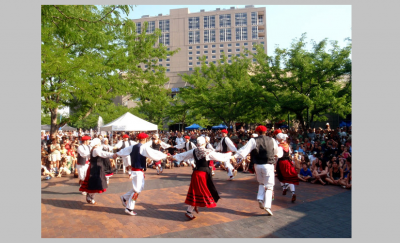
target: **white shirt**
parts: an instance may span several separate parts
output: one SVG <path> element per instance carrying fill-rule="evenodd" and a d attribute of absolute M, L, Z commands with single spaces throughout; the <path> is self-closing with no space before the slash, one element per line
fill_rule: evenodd
<path fill-rule="evenodd" d="M 211 144 L 209 143 L 208 143 L 205 148 L 207 149 L 211 149 L 211 150 L 215 151 L 215 150 Z"/>
<path fill-rule="evenodd" d="M 246 157 L 252 150 L 256 148 L 256 142 L 254 138 L 251 138 L 246 145 L 239 149 L 234 156 L 236 159 L 239 158 L 246 158 Z M 274 141 L 273 141 L 274 149 L 274 155 L 277 155 L 278 157 L 279 158 L 283 156 L 283 151 L 281 147 L 278 147 L 278 145 L 275 141 L 276 140 L 272 138 Z"/>
<path fill-rule="evenodd" d="M 227 146 L 228 151 L 236 152 L 237 150 L 237 149 L 234 145 L 232 141 L 231 141 L 229 137 L 226 137 L 222 138 L 215 150 L 216 151 L 222 151 L 223 148 L 222 143 L 224 140 Z"/>
<path fill-rule="evenodd" d="M 160 140 L 160 145 L 163 149 L 167 149 L 168 148 L 172 146 L 168 144 L 167 144 L 164 142 Z M 150 142 L 148 142 L 144 144 L 151 147 L 153 142 L 153 140 L 148 141 Z"/>
<path fill-rule="evenodd" d="M 125 144 L 125 148 L 129 146 L 137 145 L 136 144 L 138 143 L 132 140 L 124 141 L 122 140 L 118 142 L 115 146 L 117 149 L 121 148 L 124 142 Z M 129 145 L 129 142 L 127 141 L 130 141 L 131 145 Z"/>
<path fill-rule="evenodd" d="M 189 142 L 186 143 L 186 142 L 176 145 L 175 148 L 181 149 L 186 148 L 186 151 L 190 150 L 189 149 L 189 143 L 191 144 L 192 148 L 193 149 L 198 147 L 193 143 L 189 141 Z"/>
<path fill-rule="evenodd" d="M 113 147 L 112 146 L 103 144 L 101 147 L 103 149 L 107 152 L 113 152 Z"/>
<path fill-rule="evenodd" d="M 140 147 L 139 153 L 143 156 L 155 161 L 159 161 L 164 159 L 168 156 L 167 155 L 159 151 L 153 149 L 149 146 L 145 144 L 142 144 Z M 123 149 L 116 153 L 118 156 L 123 157 L 121 158 L 127 157 L 131 154 L 132 150 L 132 149 L 134 145 L 133 145 Z"/>
<path fill-rule="evenodd" d="M 89 145 L 84 145 L 82 144 L 78 146 L 77 151 L 80 155 L 80 156 L 85 158 L 87 162 L 90 158 L 90 151 L 91 149 Z"/>
<path fill-rule="evenodd" d="M 212 160 L 224 162 L 226 163 L 230 161 L 231 155 L 232 154 L 231 152 L 227 153 L 220 153 L 213 151 L 206 156 L 206 159 L 207 161 Z M 193 153 L 194 149 L 178 154 L 174 155 L 173 158 L 178 161 L 182 161 L 195 159 L 194 158 Z"/>
<path fill-rule="evenodd" d="M 93 150 L 93 157 L 97 157 L 98 156 L 104 158 L 112 158 L 113 154 L 114 153 L 107 152 L 102 150 L 102 146 L 100 146 L 94 149 Z"/>
<path fill-rule="evenodd" d="M 181 144 L 185 142 L 184 138 L 182 137 L 179 138 L 178 136 L 175 141 L 177 145 Z"/>

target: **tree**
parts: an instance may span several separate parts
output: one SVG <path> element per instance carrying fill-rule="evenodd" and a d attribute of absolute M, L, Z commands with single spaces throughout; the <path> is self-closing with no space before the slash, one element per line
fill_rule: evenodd
<path fill-rule="evenodd" d="M 88 117 L 96 107 L 110 104 L 112 98 L 121 95 L 146 96 L 150 91 L 161 90 L 167 79 L 165 75 L 165 68 L 157 66 L 158 58 L 164 58 L 178 51 L 168 51 L 166 47 L 161 44 L 156 47 L 156 43 L 161 33 L 159 29 L 152 33 L 146 33 L 148 24 L 144 23 L 142 33 L 137 33 L 135 24 L 131 20 L 121 17 L 121 13 L 128 15 L 134 6 L 128 5 L 118 5 L 102 6 L 101 10 L 97 6 L 79 5 L 41 5 L 41 36 L 42 40 L 41 65 L 42 106 L 45 113 L 49 112 L 51 116 L 51 133 L 55 132 L 58 128 L 68 122 L 74 123 Z M 60 106 L 70 106 L 71 116 L 58 124 L 56 116 Z M 141 64 L 149 66 L 145 69 L 141 69 Z"/>
<path fill-rule="evenodd" d="M 201 68 L 197 67 L 191 75 L 186 74 L 182 75 L 182 79 L 191 85 L 181 91 L 181 97 L 190 109 L 194 110 L 203 116 L 215 121 L 223 121 L 227 126 L 232 126 L 234 131 L 236 131 L 235 122 L 239 119 L 245 119 L 246 116 L 251 113 L 247 108 L 251 106 L 251 98 L 252 86 L 250 79 L 249 68 L 252 61 L 243 54 L 240 58 L 236 57 L 232 57 L 232 64 L 229 64 L 226 57 L 218 61 L 218 65 L 211 63 L 207 65 L 204 58 L 201 59 L 202 63 Z"/>
<path fill-rule="evenodd" d="M 294 114 L 300 125 L 304 128 L 308 127 L 310 122 L 317 119 L 321 120 L 326 119 L 323 114 L 331 112 L 344 116 L 351 112 L 351 61 L 350 57 L 351 51 L 351 43 L 344 48 L 340 48 L 337 41 L 331 41 L 332 49 L 326 51 L 328 44 L 327 38 L 318 43 L 313 42 L 312 51 L 306 50 L 306 33 L 299 40 L 293 42 L 290 49 L 285 49 L 275 48 L 275 57 L 269 57 L 258 47 L 255 57 L 259 65 L 255 66 L 252 81 L 258 88 L 257 96 L 260 97 L 258 104 L 270 107 L 273 112 L 277 115 L 286 115 L 289 113 Z M 306 122 L 307 112 L 311 113 L 311 120 Z M 346 77 L 350 77 L 349 81 L 342 82 Z"/>

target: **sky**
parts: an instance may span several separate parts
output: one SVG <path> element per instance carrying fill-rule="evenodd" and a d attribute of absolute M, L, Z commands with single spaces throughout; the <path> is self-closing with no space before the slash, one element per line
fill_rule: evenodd
<path fill-rule="evenodd" d="M 267 51 L 268 55 L 273 55 L 274 50 L 277 45 L 281 48 L 289 48 L 293 40 L 301 37 L 302 33 L 307 33 L 307 41 L 313 40 L 318 42 L 326 38 L 338 41 L 341 47 L 346 46 L 345 38 L 352 38 L 351 34 L 352 18 L 352 9 L 351 5 L 254 5 L 254 7 L 266 7 L 267 41 Z M 190 13 L 200 12 L 201 8 L 207 11 L 215 10 L 216 8 L 227 9 L 234 6 L 237 8 L 244 8 L 246 5 L 137 5 L 127 18 L 132 19 L 138 19 L 145 15 L 156 16 L 161 13 L 165 15 L 169 14 L 169 9 L 185 8 L 189 8 Z"/>

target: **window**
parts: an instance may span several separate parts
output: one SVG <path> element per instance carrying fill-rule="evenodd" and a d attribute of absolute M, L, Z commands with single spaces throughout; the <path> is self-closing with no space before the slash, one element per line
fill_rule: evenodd
<path fill-rule="evenodd" d="M 170 51 L 170 48 L 167 48 L 167 51 Z"/>
<path fill-rule="evenodd" d="M 257 25 L 257 12 L 251 12 L 251 25 Z"/>
<path fill-rule="evenodd" d="M 158 65 L 161 67 L 164 65 L 160 64 Z"/>
<path fill-rule="evenodd" d="M 163 60 L 164 59 L 159 59 L 159 62 L 162 62 Z"/>
<path fill-rule="evenodd" d="M 194 68 L 189 68 L 189 71 L 192 71 L 193 69 Z"/>
<path fill-rule="evenodd" d="M 170 25 L 169 20 L 159 20 L 159 29 L 163 32 L 169 32 L 169 27 Z"/>
<path fill-rule="evenodd" d="M 224 62 L 225 61 L 221 60 L 221 64 L 224 64 Z"/>
<path fill-rule="evenodd" d="M 148 65 L 145 65 L 145 68 L 148 68 Z"/>
<path fill-rule="evenodd" d="M 212 53 L 215 54 L 216 52 L 216 50 L 212 50 Z"/>
<path fill-rule="evenodd" d="M 252 49 L 253 51 L 257 49 L 255 48 L 254 46 Z"/>
<path fill-rule="evenodd" d="M 200 43 L 200 31 L 190 31 L 188 32 L 189 38 L 189 44 L 193 44 Z"/>
<path fill-rule="evenodd" d="M 164 45 L 167 46 L 170 44 L 169 39 L 170 41 L 169 37 L 169 33 L 162 33 L 160 37 L 159 38 L 159 43 Z"/>
<path fill-rule="evenodd" d="M 168 63 L 165 65 L 168 67 L 171 65 Z"/>
<path fill-rule="evenodd" d="M 230 43 L 229 42 L 228 47 L 231 47 L 233 45 Z"/>
<path fill-rule="evenodd" d="M 169 62 L 170 60 L 170 58 L 167 58 L 166 61 Z"/>
<path fill-rule="evenodd" d="M 146 33 L 153 33 L 155 29 L 155 21 L 149 21 L 148 23 L 148 27 L 146 31 Z"/>
<path fill-rule="evenodd" d="M 224 55 L 220 55 L 220 58 L 223 58 Z"/>
<path fill-rule="evenodd" d="M 228 60 L 228 63 L 232 63 L 232 61 L 230 60 Z"/>
<path fill-rule="evenodd" d="M 248 43 L 246 42 L 245 41 L 244 46 L 248 46 Z"/>
<path fill-rule="evenodd" d="M 236 40 L 247 40 L 247 27 L 239 27 L 237 28 L 236 29 Z"/>
<path fill-rule="evenodd" d="M 198 62 L 195 64 L 199 65 L 202 63 Z"/>
<path fill-rule="evenodd" d="M 192 62 L 189 62 L 189 66 L 193 65 L 192 64 Z"/>
<path fill-rule="evenodd" d="M 240 43 L 236 43 L 236 46 L 240 46 Z"/>
<path fill-rule="evenodd" d="M 211 43 L 216 41 L 215 36 L 215 30 L 204 30 L 204 43 Z M 206 48 L 209 46 L 205 47 Z"/>
<path fill-rule="evenodd" d="M 141 32 L 141 22 L 137 22 L 136 25 L 136 33 L 140 34 Z"/>
<path fill-rule="evenodd" d="M 253 47 L 255 44 L 256 46 L 256 42 L 252 42 Z"/>
<path fill-rule="evenodd" d="M 223 48 L 225 46 L 222 44 L 220 44 L 220 48 Z"/>
<path fill-rule="evenodd" d="M 211 15 L 213 16 L 204 16 L 204 29 L 214 29 L 215 27 L 215 15 Z"/>
<path fill-rule="evenodd" d="M 199 57 L 197 55 L 196 59 L 199 60 Z"/>
<path fill-rule="evenodd" d="M 205 61 L 205 64 L 208 64 L 208 61 Z"/>
<path fill-rule="evenodd" d="M 167 69 L 166 72 L 170 72 L 170 69 Z"/>
<path fill-rule="evenodd" d="M 258 15 L 258 22 L 259 26 L 261 24 L 263 24 L 263 15 Z"/>
<path fill-rule="evenodd" d="M 244 50 L 248 50 L 248 48 L 244 48 Z"/>
<path fill-rule="evenodd" d="M 215 64 L 216 64 L 216 61 L 211 61 Z"/>
<path fill-rule="evenodd" d="M 191 50 L 192 50 L 192 46 L 189 46 L 188 49 Z"/>
<path fill-rule="evenodd" d="M 208 59 L 208 56 L 205 56 L 205 59 Z"/>
<path fill-rule="evenodd" d="M 189 20 L 189 30 L 192 30 L 199 29 L 200 23 L 199 18 L 201 17 L 189 17 L 188 22 Z"/>
<path fill-rule="evenodd" d="M 254 58 L 251 60 L 254 62 L 258 61 Z"/>
<path fill-rule="evenodd" d="M 220 29 L 220 40 L 221 42 L 230 41 L 228 42 L 232 41 L 231 34 L 231 29 Z"/>
<path fill-rule="evenodd" d="M 225 50 L 220 50 L 220 53 L 223 53 L 224 51 Z"/>
<path fill-rule="evenodd" d="M 235 13 L 235 26 L 246 26 L 247 24 L 247 13 Z"/>
<path fill-rule="evenodd" d="M 189 55 L 192 55 L 192 51 L 191 52 L 190 50 Z"/>
<path fill-rule="evenodd" d="M 256 26 L 252 26 L 252 37 L 253 41 L 254 39 L 258 39 L 258 27 Z"/>
<path fill-rule="evenodd" d="M 232 51 L 232 49 L 228 49 L 228 53 L 231 53 Z"/>
<path fill-rule="evenodd" d="M 196 55 L 200 55 L 200 51 L 196 51 Z"/>
<path fill-rule="evenodd" d="M 236 52 L 240 52 L 240 48 L 238 48 L 237 47 Z"/>
<path fill-rule="evenodd" d="M 221 14 L 220 16 L 219 14 L 219 19 L 220 27 L 231 27 L 231 15 L 229 14 Z"/>
<path fill-rule="evenodd" d="M 204 45 L 204 49 L 208 48 L 208 45 Z"/>
<path fill-rule="evenodd" d="M 196 49 L 200 49 L 200 46 L 196 46 Z"/>
<path fill-rule="evenodd" d="M 248 57 L 248 53 L 246 53 L 245 56 Z"/>
<path fill-rule="evenodd" d="M 261 44 L 264 44 L 264 42 L 261 42 Z"/>
<path fill-rule="evenodd" d="M 204 54 L 208 54 L 208 51 L 204 51 Z"/>
<path fill-rule="evenodd" d="M 215 54 L 213 57 L 212 55 L 212 59 L 216 59 L 216 58 Z"/>
<path fill-rule="evenodd" d="M 236 57 L 240 57 L 240 54 L 236 54 Z"/>
<path fill-rule="evenodd" d="M 231 58 L 232 55 L 228 55 L 228 58 Z"/>
<path fill-rule="evenodd" d="M 192 60 L 192 57 L 189 57 L 189 60 Z"/>

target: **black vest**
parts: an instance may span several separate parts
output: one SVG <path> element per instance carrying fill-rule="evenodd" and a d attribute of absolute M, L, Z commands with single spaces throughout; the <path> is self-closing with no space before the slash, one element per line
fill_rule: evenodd
<path fill-rule="evenodd" d="M 227 144 L 225 142 L 225 138 L 226 138 L 225 136 L 222 140 L 222 153 L 227 153 L 228 151 Z"/>
<path fill-rule="evenodd" d="M 152 146 L 151 147 L 155 150 L 161 151 L 160 150 L 161 144 L 156 144 L 153 140 L 152 142 Z"/>
<path fill-rule="evenodd" d="M 261 136 L 254 138 L 254 139 L 256 143 L 256 147 L 254 153 L 251 154 L 251 158 L 254 162 L 256 164 L 275 164 L 274 151 L 274 143 L 273 139 L 267 136 L 261 135 Z"/>
<path fill-rule="evenodd" d="M 86 163 L 86 158 L 82 157 L 78 152 L 77 154 L 77 164 L 80 165 L 85 165 Z M 79 145 L 81 146 L 86 150 L 87 148 L 90 152 L 90 149 L 88 145 Z"/>
<path fill-rule="evenodd" d="M 186 151 L 192 150 L 192 144 L 189 140 L 188 144 L 189 142 L 189 149 Z M 185 143 L 185 150 L 187 147 L 187 143 Z"/>
<path fill-rule="evenodd" d="M 118 150 L 121 150 L 125 148 L 125 141 L 123 141 L 122 144 L 121 148 Z M 131 146 L 131 142 L 132 141 L 128 140 L 129 146 Z"/>
<path fill-rule="evenodd" d="M 131 166 L 134 168 L 138 169 L 142 169 L 146 171 L 146 157 L 140 154 L 140 147 L 143 145 L 141 143 L 135 144 L 132 149 L 132 151 L 130 155 L 131 161 Z"/>

